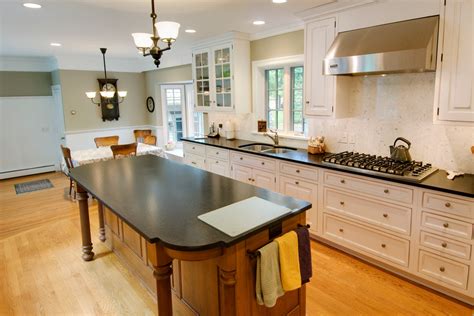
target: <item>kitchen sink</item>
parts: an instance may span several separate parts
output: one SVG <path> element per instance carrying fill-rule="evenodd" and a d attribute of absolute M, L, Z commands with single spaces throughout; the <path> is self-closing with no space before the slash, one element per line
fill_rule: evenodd
<path fill-rule="evenodd" d="M 268 153 L 279 154 L 297 150 L 296 148 L 281 146 L 277 146 L 269 144 L 259 143 L 250 143 L 252 144 L 248 144 L 239 146 L 239 148 L 240 148 L 256 152 L 264 153 Z"/>

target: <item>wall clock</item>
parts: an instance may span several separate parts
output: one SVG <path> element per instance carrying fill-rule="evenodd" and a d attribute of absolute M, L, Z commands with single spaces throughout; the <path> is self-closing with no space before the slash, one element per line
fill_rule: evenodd
<path fill-rule="evenodd" d="M 154 112 L 155 108 L 155 104 L 154 99 L 150 96 L 149 96 L 146 101 L 146 105 L 148 110 L 150 113 Z"/>
<path fill-rule="evenodd" d="M 99 85 L 99 89 L 102 90 L 106 89 L 110 91 L 114 91 L 116 92 L 113 98 L 104 98 L 100 96 L 101 101 L 100 105 L 102 114 L 102 119 L 104 122 L 107 121 L 119 120 L 120 115 L 119 112 L 119 100 L 117 91 L 117 83 L 118 79 L 98 79 Z"/>

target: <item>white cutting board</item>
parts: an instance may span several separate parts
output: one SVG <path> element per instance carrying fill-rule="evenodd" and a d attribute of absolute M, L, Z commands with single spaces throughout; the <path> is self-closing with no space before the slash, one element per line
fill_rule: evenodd
<path fill-rule="evenodd" d="M 283 215 L 292 212 L 289 208 L 273 203 L 258 197 L 252 197 L 235 203 L 198 216 L 199 219 L 226 234 L 232 237 L 237 236 Z"/>

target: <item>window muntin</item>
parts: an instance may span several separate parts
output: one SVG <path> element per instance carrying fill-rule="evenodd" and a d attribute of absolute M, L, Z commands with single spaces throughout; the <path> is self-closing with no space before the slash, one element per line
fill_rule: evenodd
<path fill-rule="evenodd" d="M 303 66 L 297 66 L 291 68 L 291 87 L 290 110 L 290 130 L 296 132 L 294 133 L 303 134 L 305 131 L 305 123 L 303 111 L 303 98 L 304 70 Z"/>
<path fill-rule="evenodd" d="M 275 130 L 284 130 L 284 68 L 277 68 L 275 69 L 269 69 L 265 71 L 266 83 L 266 108 L 268 127 Z"/>

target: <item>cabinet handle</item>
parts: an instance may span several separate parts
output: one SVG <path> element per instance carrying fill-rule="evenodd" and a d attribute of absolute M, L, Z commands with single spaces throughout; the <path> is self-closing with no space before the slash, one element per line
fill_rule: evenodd
<path fill-rule="evenodd" d="M 306 104 L 310 104 L 310 101 L 306 101 Z"/>
<path fill-rule="evenodd" d="M 449 208 L 450 206 L 451 208 L 451 204 L 448 202 L 446 202 L 445 205 L 445 207 Z"/>
<path fill-rule="evenodd" d="M 344 184 L 346 182 L 344 181 L 346 180 L 342 179 L 341 178 L 340 183 Z"/>
<path fill-rule="evenodd" d="M 194 150 L 195 148 L 193 145 L 192 149 Z"/>
<path fill-rule="evenodd" d="M 243 160 L 243 157 L 240 157 L 240 160 Z"/>
<path fill-rule="evenodd" d="M 218 162 L 220 161 L 216 161 L 216 164 L 220 163 Z"/>
<path fill-rule="evenodd" d="M 341 228 L 340 227 L 339 232 L 343 233 L 341 232 L 343 232 L 345 231 Z"/>
<path fill-rule="evenodd" d="M 251 182 L 253 180 L 251 178 L 247 178 L 249 179 L 247 180 Z"/>
<path fill-rule="evenodd" d="M 384 189 L 384 193 L 388 194 L 389 192 L 389 190 L 388 189 Z"/>
<path fill-rule="evenodd" d="M 219 152 L 216 152 L 216 155 L 219 155 Z"/>
<path fill-rule="evenodd" d="M 444 228 L 448 228 L 449 227 L 449 223 L 444 223 L 443 226 Z"/>
<path fill-rule="evenodd" d="M 388 216 L 387 212 L 386 214 L 385 212 L 383 215 L 384 218 L 387 218 Z"/>
<path fill-rule="evenodd" d="M 295 181 L 295 184 L 298 185 L 299 185 L 299 181 Z"/>
<path fill-rule="evenodd" d="M 345 202 L 344 204 L 344 201 L 340 201 L 340 205 L 344 206 Z"/>
<path fill-rule="evenodd" d="M 196 165 L 196 162 L 192 161 L 194 162 L 190 162 L 195 165 Z"/>
<path fill-rule="evenodd" d="M 445 266 L 444 268 L 443 266 L 438 269 L 442 272 L 446 271 L 445 270 Z"/>
<path fill-rule="evenodd" d="M 444 248 L 448 247 L 447 246 L 447 243 L 445 242 L 444 242 L 440 245 Z"/>
<path fill-rule="evenodd" d="M 265 165 L 265 162 L 261 162 L 262 165 Z"/>
<path fill-rule="evenodd" d="M 381 244 L 382 249 L 383 248 L 386 248 L 386 244 Z"/>
<path fill-rule="evenodd" d="M 257 180 L 253 179 L 252 178 L 252 182 L 255 182 Z"/>
<path fill-rule="evenodd" d="M 300 173 L 300 169 L 299 171 L 297 168 L 296 173 Z"/>

